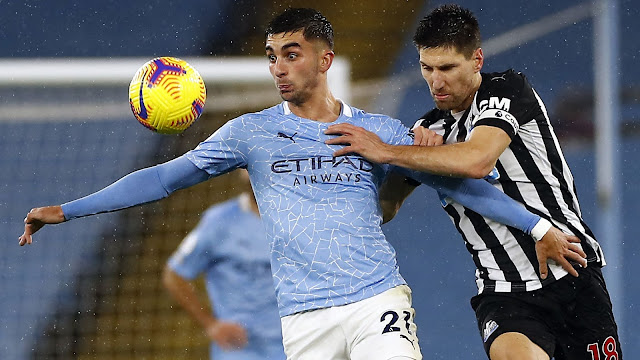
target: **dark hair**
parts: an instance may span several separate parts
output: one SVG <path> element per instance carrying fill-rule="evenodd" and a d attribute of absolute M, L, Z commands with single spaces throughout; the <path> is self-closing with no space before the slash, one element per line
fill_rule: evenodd
<path fill-rule="evenodd" d="M 470 10 L 466 9 L 454 4 L 439 6 L 421 20 L 413 38 L 413 42 L 419 49 L 439 47 L 452 47 L 468 58 L 472 56 L 474 51 L 481 46 L 481 41 L 478 21 Z"/>
<path fill-rule="evenodd" d="M 334 43 L 333 37 L 334 35 L 331 23 L 317 10 L 309 8 L 290 8 L 278 15 L 270 21 L 266 28 L 265 32 L 266 36 L 280 33 L 293 32 L 303 30 L 303 35 L 306 40 L 317 39 L 321 40 L 327 43 L 332 50 Z"/>

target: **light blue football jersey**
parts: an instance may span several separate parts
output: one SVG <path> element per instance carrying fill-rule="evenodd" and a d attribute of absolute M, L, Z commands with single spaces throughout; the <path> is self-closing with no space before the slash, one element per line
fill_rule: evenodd
<path fill-rule="evenodd" d="M 217 318 L 238 323 L 244 326 L 248 334 L 248 346 L 238 351 L 223 351 L 212 343 L 211 352 L 212 359 L 257 359 L 266 360 L 285 359 L 282 343 L 281 327 L 270 268 L 270 250 L 261 220 L 249 207 L 249 198 L 246 194 L 220 204 L 212 206 L 205 212 L 196 228 L 190 232 L 169 260 L 168 264 L 171 269 L 186 279 L 193 279 L 204 273 L 207 291 Z"/>
<path fill-rule="evenodd" d="M 280 314 L 284 316 L 303 311 L 352 303 L 380 293 L 388 289 L 405 283 L 397 266 L 395 250 L 387 241 L 381 229 L 382 215 L 378 200 L 379 187 L 391 168 L 387 165 L 374 164 L 357 155 L 351 155 L 334 158 L 332 153 L 342 146 L 323 143 L 331 137 L 323 133 L 329 125 L 346 122 L 374 132 L 386 143 L 397 145 L 413 145 L 407 129 L 400 121 L 384 115 L 370 114 L 343 103 L 340 117 L 334 123 L 324 123 L 299 117 L 290 111 L 287 102 L 256 113 L 246 114 L 231 120 L 186 155 L 196 166 L 215 176 L 240 167 L 247 167 L 271 247 L 271 264 Z"/>

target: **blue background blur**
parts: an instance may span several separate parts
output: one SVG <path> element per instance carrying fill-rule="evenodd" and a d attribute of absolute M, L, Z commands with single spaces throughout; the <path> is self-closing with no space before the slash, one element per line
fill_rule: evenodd
<path fill-rule="evenodd" d="M 2 57 L 107 57 L 112 56 L 199 55 L 208 53 L 226 40 L 233 28 L 230 24 L 233 7 L 243 5 L 227 0 L 198 0 L 182 1 L 160 0 L 143 1 L 138 0 L 72 1 L 48 1 L 29 0 L 25 1 L 0 1 L 0 12 L 2 16 L 0 27 L 0 36 L 3 40 L 0 47 Z"/>

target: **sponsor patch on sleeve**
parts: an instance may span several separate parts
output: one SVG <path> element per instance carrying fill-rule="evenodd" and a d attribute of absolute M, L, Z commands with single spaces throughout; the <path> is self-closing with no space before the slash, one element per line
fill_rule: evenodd
<path fill-rule="evenodd" d="M 500 109 L 486 109 L 481 112 L 472 125 L 474 127 L 480 125 L 485 125 L 498 127 L 504 130 L 511 137 L 515 136 L 519 129 L 519 124 L 516 118 L 510 113 L 504 110 Z"/>

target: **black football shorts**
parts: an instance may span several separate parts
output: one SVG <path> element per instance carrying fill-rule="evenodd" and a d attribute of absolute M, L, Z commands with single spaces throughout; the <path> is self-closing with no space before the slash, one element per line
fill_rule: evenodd
<path fill-rule="evenodd" d="M 538 290 L 528 292 L 479 294 L 471 299 L 471 305 L 476 313 L 479 329 L 487 355 L 492 343 L 499 335 L 509 332 L 517 332 L 527 336 L 530 340 L 542 348 L 550 357 L 556 360 L 621 360 L 622 356 L 616 325 L 609 296 L 600 267 L 594 265 L 585 269 L 578 268 L 579 278 L 568 275 Z"/>

